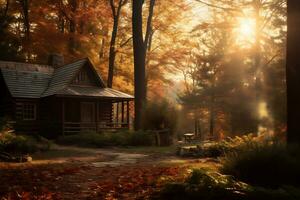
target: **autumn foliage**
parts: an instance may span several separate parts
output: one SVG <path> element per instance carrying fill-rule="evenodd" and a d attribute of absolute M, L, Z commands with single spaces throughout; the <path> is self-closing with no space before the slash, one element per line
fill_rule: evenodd
<path fill-rule="evenodd" d="M 1 183 L 7 183 L 0 186 L 0 196 L 9 199 L 22 199 L 26 200 L 33 199 L 67 199 L 75 197 L 79 199 L 147 199 L 167 181 L 179 179 L 183 179 L 184 168 L 174 167 L 144 166 L 134 166 L 95 168 L 91 166 L 74 164 L 49 164 L 47 165 L 38 166 L 12 167 L 4 168 L 1 165 L 1 174 L 0 179 Z"/>

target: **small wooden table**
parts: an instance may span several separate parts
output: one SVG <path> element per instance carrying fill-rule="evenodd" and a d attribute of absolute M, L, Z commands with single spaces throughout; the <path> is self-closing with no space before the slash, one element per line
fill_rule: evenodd
<path fill-rule="evenodd" d="M 195 134 L 193 133 L 188 133 L 184 134 L 184 139 L 186 143 L 191 143 L 193 141 Z"/>

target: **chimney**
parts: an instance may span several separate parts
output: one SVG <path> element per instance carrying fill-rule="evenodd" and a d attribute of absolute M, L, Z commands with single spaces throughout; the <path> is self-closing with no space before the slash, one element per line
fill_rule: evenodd
<path fill-rule="evenodd" d="M 63 65 L 64 65 L 64 58 L 62 54 L 55 53 L 51 53 L 50 55 L 49 53 L 48 60 L 48 65 L 52 66 L 53 68 L 57 68 Z"/>

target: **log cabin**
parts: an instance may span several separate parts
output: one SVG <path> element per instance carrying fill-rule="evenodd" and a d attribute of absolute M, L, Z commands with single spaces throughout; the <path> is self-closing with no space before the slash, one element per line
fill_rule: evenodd
<path fill-rule="evenodd" d="M 94 67 L 90 60 L 86 58 L 67 64 L 63 64 L 63 57 L 57 54 L 53 54 L 49 56 L 48 65 L 43 65 L 13 62 L 0 61 L 0 117 L 5 117 L 9 119 L 13 122 L 14 129 L 19 133 L 37 133 L 50 138 L 54 138 L 60 135 L 69 134 L 75 134 L 81 132 L 92 131 L 99 132 L 105 130 L 128 129 L 130 125 L 130 102 L 135 98 L 128 94 L 106 87 L 103 80 Z"/>

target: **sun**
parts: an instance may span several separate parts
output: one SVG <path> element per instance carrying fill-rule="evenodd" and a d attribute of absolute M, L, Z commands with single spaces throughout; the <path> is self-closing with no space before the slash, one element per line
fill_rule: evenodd
<path fill-rule="evenodd" d="M 238 28 L 242 36 L 244 36 L 248 38 L 254 37 L 255 35 L 255 20 L 247 19 L 241 19 L 240 21 L 239 28 Z"/>
<path fill-rule="evenodd" d="M 237 25 L 235 31 L 236 36 L 236 40 L 238 44 L 243 45 L 249 46 L 255 42 L 255 33 L 256 23 L 254 19 L 248 18 L 240 18 L 239 20 L 238 18 Z"/>

